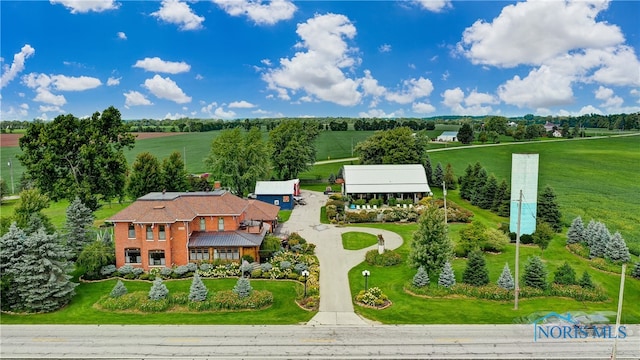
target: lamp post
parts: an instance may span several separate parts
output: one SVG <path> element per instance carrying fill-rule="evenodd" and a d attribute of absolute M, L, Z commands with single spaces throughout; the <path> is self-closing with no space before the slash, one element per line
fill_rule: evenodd
<path fill-rule="evenodd" d="M 370 275 L 370 271 L 368 270 L 364 270 L 363 269 L 362 274 L 365 279 L 365 291 L 369 290 L 368 289 L 368 278 Z"/>
<path fill-rule="evenodd" d="M 307 283 L 308 277 L 310 274 L 308 270 L 303 270 L 301 274 L 304 276 L 304 298 L 308 297 L 307 296 Z"/>

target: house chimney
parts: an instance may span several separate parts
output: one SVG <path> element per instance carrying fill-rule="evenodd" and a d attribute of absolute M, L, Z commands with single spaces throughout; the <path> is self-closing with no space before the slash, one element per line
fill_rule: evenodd
<path fill-rule="evenodd" d="M 215 181 L 214 184 L 214 190 L 219 190 L 221 188 L 221 184 L 220 181 Z"/>

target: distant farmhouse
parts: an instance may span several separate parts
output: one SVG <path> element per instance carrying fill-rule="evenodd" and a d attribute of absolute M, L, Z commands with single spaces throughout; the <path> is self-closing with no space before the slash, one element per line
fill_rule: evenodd
<path fill-rule="evenodd" d="M 438 136 L 436 140 L 442 142 L 454 142 L 458 141 L 458 132 L 456 131 L 445 131 L 440 135 Z"/>
<path fill-rule="evenodd" d="M 545 131 L 548 132 L 552 131 L 555 129 L 557 129 L 561 127 L 557 124 L 547 121 L 546 122 L 544 125 Z"/>
<path fill-rule="evenodd" d="M 431 194 L 431 190 L 427 181 L 424 167 L 419 164 L 411 164 L 407 165 L 344 165 L 343 172 L 342 194 L 347 195 L 355 199 L 364 199 L 381 198 L 386 202 L 389 198 L 404 199 L 410 199 L 416 202 L 423 197 Z"/>
<path fill-rule="evenodd" d="M 289 210 L 294 208 L 294 198 L 300 196 L 300 179 L 292 179 L 294 180 L 280 181 L 257 181 L 254 193 L 256 199 L 279 206 L 284 210 Z"/>
<path fill-rule="evenodd" d="M 259 262 L 259 249 L 265 236 L 276 226 L 279 207 L 256 200 L 243 199 L 223 190 L 216 190 L 208 192 L 185 192 L 149 193 L 107 220 L 114 224 L 116 256 L 116 266 L 130 265 L 148 270 L 154 267 L 170 267 L 174 265 L 185 265 L 192 262 L 221 260 L 226 261 L 240 261 L 244 255 L 249 255 Z"/>

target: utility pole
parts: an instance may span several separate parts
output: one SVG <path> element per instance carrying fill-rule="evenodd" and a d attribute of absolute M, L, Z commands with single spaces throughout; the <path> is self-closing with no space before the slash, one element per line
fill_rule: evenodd
<path fill-rule="evenodd" d="M 621 314 L 623 299 L 624 287 L 626 268 L 626 263 L 623 263 L 622 266 L 621 279 L 619 293 L 618 307 L 617 312 L 616 325 L 614 335 L 614 343 L 612 351 L 611 360 L 615 360 L 617 356 L 617 342 L 619 331 Z"/>
<path fill-rule="evenodd" d="M 518 308 L 519 286 L 519 256 L 520 234 L 521 218 L 522 206 L 523 192 L 521 189 L 519 193 L 518 208 L 517 227 L 516 236 L 516 240 L 515 263 L 515 283 L 514 294 L 515 302 L 514 309 L 517 310 Z"/>
<path fill-rule="evenodd" d="M 447 193 L 445 181 L 443 181 L 442 184 L 443 190 L 444 206 L 445 224 L 449 223 L 448 222 L 447 211 L 446 197 Z"/>

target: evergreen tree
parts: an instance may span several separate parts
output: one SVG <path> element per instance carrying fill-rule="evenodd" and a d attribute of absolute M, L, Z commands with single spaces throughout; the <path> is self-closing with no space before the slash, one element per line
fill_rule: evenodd
<path fill-rule="evenodd" d="M 511 192 L 506 180 L 503 179 L 498 187 L 498 188 L 492 209 L 498 215 L 504 217 L 510 217 L 510 212 L 511 203 L 510 194 Z"/>
<path fill-rule="evenodd" d="M 27 235 L 12 224 L 7 240 L 3 235 L 2 244 L 3 259 L 10 254 L 19 256 L 10 260 L 4 269 L 2 276 L 8 275 L 12 285 L 6 297 L 14 301 L 9 305 L 13 310 L 31 312 L 48 312 L 56 310 L 67 304 L 73 296 L 76 284 L 70 281 L 71 277 L 68 273 L 73 269 L 69 261 L 70 253 L 60 243 L 57 235 L 49 235 L 42 228 L 35 232 Z M 22 246 L 17 249 L 8 249 L 9 254 L 5 253 L 4 243 L 14 243 L 19 239 L 23 240 Z"/>
<path fill-rule="evenodd" d="M 165 299 L 167 298 L 169 291 L 160 276 L 157 276 L 153 282 L 153 284 L 149 292 L 148 296 L 150 300 L 154 300 L 155 301 Z"/>
<path fill-rule="evenodd" d="M 610 239 L 606 247 L 606 257 L 612 261 L 617 262 L 628 262 L 631 260 L 629 251 L 627 246 L 624 240 L 619 232 L 616 232 Z"/>
<path fill-rule="evenodd" d="M 454 173 L 452 167 L 451 163 L 447 163 L 443 179 L 446 185 L 446 188 L 451 190 L 455 190 L 457 187 L 457 181 Z"/>
<path fill-rule="evenodd" d="M 438 162 L 435 169 L 433 177 L 434 177 L 434 185 L 435 185 L 440 188 L 442 187 L 442 184 L 444 180 L 444 171 L 441 163 L 439 162 Z"/>
<path fill-rule="evenodd" d="M 458 131 L 458 139 L 461 143 L 466 144 L 470 144 L 474 139 L 474 133 L 472 127 L 467 123 L 466 123 L 462 125 Z"/>
<path fill-rule="evenodd" d="M 582 288 L 589 289 L 593 289 L 594 287 L 594 285 L 588 272 L 584 270 L 583 274 L 578 283 Z"/>
<path fill-rule="evenodd" d="M 439 276 L 438 283 L 439 285 L 444 287 L 451 288 L 456 283 L 454 271 L 449 261 L 446 261 L 441 271 Z"/>
<path fill-rule="evenodd" d="M 433 169 L 431 164 L 431 160 L 428 154 L 427 156 L 426 154 L 423 166 L 425 168 L 425 172 L 428 184 L 433 185 L 434 185 L 433 173 Z"/>
<path fill-rule="evenodd" d="M 632 271 L 631 276 L 637 279 L 640 279 L 640 261 L 638 262 L 636 262 Z"/>
<path fill-rule="evenodd" d="M 128 293 L 128 291 L 126 287 L 121 280 L 118 280 L 116 284 L 112 290 L 109 297 L 116 298 L 120 297 Z"/>
<path fill-rule="evenodd" d="M 581 217 L 577 216 L 573 221 L 567 232 L 567 239 L 566 243 L 569 244 L 579 243 L 584 241 L 584 233 L 585 231 L 584 224 Z"/>
<path fill-rule="evenodd" d="M 202 281 L 197 271 L 196 270 L 191 284 L 189 296 L 189 300 L 194 302 L 206 300 L 208 294 L 208 290 Z"/>
<path fill-rule="evenodd" d="M 583 233 L 583 241 L 588 247 L 592 246 L 596 238 L 597 234 L 598 223 L 594 220 L 592 218 L 588 224 Z"/>
<path fill-rule="evenodd" d="M 447 234 L 447 227 L 444 221 L 444 211 L 432 205 L 428 207 L 418 219 L 418 228 L 414 233 L 408 260 L 409 265 L 415 268 L 423 266 L 427 273 L 433 275 L 442 268 L 444 264 L 450 257 L 452 253 L 453 245 Z"/>
<path fill-rule="evenodd" d="M 155 156 L 148 152 L 144 152 L 137 155 L 136 159 L 132 166 L 132 170 L 128 180 L 127 191 L 128 195 L 135 199 L 143 196 L 151 192 L 155 192 L 162 191 L 162 178 L 159 161 Z"/>
<path fill-rule="evenodd" d="M 13 222 L 6 233 L 0 239 L 0 279 L 1 289 L 0 293 L 1 299 L 0 304 L 2 309 L 7 311 L 12 309 L 19 303 L 20 299 L 16 288 L 13 279 L 15 272 L 16 265 L 19 259 L 23 256 L 25 249 L 25 242 L 27 235 L 22 229 L 17 226 L 16 222 Z"/>
<path fill-rule="evenodd" d="M 482 252 L 478 250 L 474 250 L 469 254 L 468 259 L 467 265 L 463 273 L 462 279 L 463 283 L 469 284 L 475 286 L 481 286 L 489 284 L 489 278 L 488 269 Z"/>
<path fill-rule="evenodd" d="M 176 151 L 171 153 L 169 157 L 164 159 L 161 167 L 162 185 L 162 189 L 171 192 L 183 192 L 189 190 L 189 185 L 187 179 L 187 173 L 185 169 L 185 165 L 180 152 Z"/>
<path fill-rule="evenodd" d="M 554 273 L 554 278 L 553 282 L 557 284 L 564 285 L 573 285 L 577 284 L 575 271 L 569 264 L 566 260 L 563 265 L 558 268 Z"/>
<path fill-rule="evenodd" d="M 472 192 L 472 187 L 475 180 L 474 167 L 469 163 L 466 168 L 463 176 L 459 178 L 460 186 L 460 195 L 463 199 L 470 200 Z"/>
<path fill-rule="evenodd" d="M 487 172 L 484 168 L 480 168 L 476 176 L 475 182 L 472 190 L 471 201 L 473 205 L 479 206 L 479 202 L 483 200 L 483 190 L 488 178 Z"/>
<path fill-rule="evenodd" d="M 65 226 L 66 246 L 72 253 L 74 257 L 77 257 L 78 255 L 85 246 L 91 242 L 92 238 L 91 229 L 95 218 L 91 209 L 85 206 L 81 201 L 79 197 L 76 197 L 72 203 L 66 208 L 66 221 Z"/>
<path fill-rule="evenodd" d="M 240 277 L 237 282 L 233 289 L 233 292 L 237 294 L 239 298 L 244 298 L 249 296 L 253 290 L 250 284 L 250 283 L 249 279 L 244 277 Z"/>
<path fill-rule="evenodd" d="M 557 202 L 557 198 L 553 190 L 550 186 L 546 186 L 538 196 L 537 211 L 537 221 L 548 223 L 556 233 L 562 231 L 562 216 Z"/>
<path fill-rule="evenodd" d="M 596 225 L 594 235 L 590 249 L 590 258 L 599 257 L 604 257 L 606 253 L 606 250 L 611 238 L 611 235 L 608 230 L 605 224 L 601 222 L 597 222 Z"/>
<path fill-rule="evenodd" d="M 429 279 L 428 275 L 423 266 L 420 266 L 417 271 L 413 278 L 412 282 L 413 286 L 421 288 L 429 285 Z"/>
<path fill-rule="evenodd" d="M 505 265 L 501 274 L 497 282 L 497 285 L 502 288 L 509 290 L 511 290 L 515 288 L 514 280 L 511 273 L 507 262 Z"/>
<path fill-rule="evenodd" d="M 523 280 L 524 285 L 536 288 L 543 289 L 547 289 L 547 272 L 546 268 L 544 264 L 538 256 L 534 256 L 529 258 L 525 268 Z"/>
<path fill-rule="evenodd" d="M 493 205 L 498 189 L 498 185 L 496 177 L 492 173 L 487 179 L 487 180 L 480 192 L 478 202 L 478 206 L 484 209 L 490 209 Z"/>

